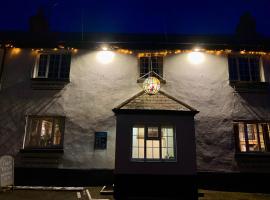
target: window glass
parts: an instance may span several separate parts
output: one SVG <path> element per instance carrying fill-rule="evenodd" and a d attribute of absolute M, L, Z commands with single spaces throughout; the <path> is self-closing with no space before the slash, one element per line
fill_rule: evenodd
<path fill-rule="evenodd" d="M 244 55 L 238 56 L 234 56 L 234 55 L 228 57 L 229 72 L 230 80 L 235 81 L 252 81 L 256 82 L 261 81 L 260 74 L 260 59 L 259 57 L 251 56 L 242 56 Z"/>
<path fill-rule="evenodd" d="M 148 73 L 151 69 L 152 67 L 152 71 L 156 73 L 157 74 L 162 77 L 163 75 L 163 57 L 159 56 L 153 56 L 149 57 L 141 57 L 139 58 L 140 66 L 140 77 L 143 76 Z"/>
<path fill-rule="evenodd" d="M 241 152 L 262 152 L 267 151 L 269 145 L 267 142 L 269 141 L 269 131 L 264 128 L 265 127 L 269 126 L 269 123 L 251 123 L 241 122 L 237 122 L 238 126 L 238 134 L 237 132 L 239 139 L 239 147 Z"/>
<path fill-rule="evenodd" d="M 28 117 L 27 124 L 27 129 L 26 136 L 25 147 L 32 148 L 47 148 L 56 147 L 62 145 L 62 130 L 63 118 L 55 117 L 40 117 L 30 116 L 32 117 Z"/>
<path fill-rule="evenodd" d="M 143 127 L 135 126 L 132 130 L 132 158 L 134 159 L 138 159 L 161 160 L 170 160 L 168 159 L 174 160 L 175 158 L 175 154 L 174 131 L 172 127 L 155 127 L 151 126 L 147 127 Z M 147 135 L 148 136 L 144 135 L 145 131 L 146 128 L 147 130 Z"/>

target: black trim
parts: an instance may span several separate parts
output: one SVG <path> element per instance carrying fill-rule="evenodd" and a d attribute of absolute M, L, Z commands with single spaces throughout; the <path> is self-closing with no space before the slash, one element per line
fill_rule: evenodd
<path fill-rule="evenodd" d="M 269 88 L 269 82 L 262 82 L 244 81 L 234 81 L 230 80 L 230 86 L 234 88 L 237 92 L 243 93 L 248 92 L 268 92 Z"/>
<path fill-rule="evenodd" d="M 32 89 L 45 90 L 60 90 L 64 88 L 69 82 L 70 84 L 70 79 L 60 79 L 42 78 L 31 78 L 31 85 Z"/>
<path fill-rule="evenodd" d="M 49 148 L 44 149 L 38 148 L 26 148 L 24 149 L 20 149 L 20 153 L 64 153 L 64 152 L 63 148 L 53 148 L 47 149 Z"/>
<path fill-rule="evenodd" d="M 134 109 L 120 109 L 116 108 L 112 110 L 115 114 L 153 114 L 170 115 L 190 115 L 194 116 L 196 114 L 200 112 L 198 111 L 186 111 L 170 110 L 150 110 Z"/>

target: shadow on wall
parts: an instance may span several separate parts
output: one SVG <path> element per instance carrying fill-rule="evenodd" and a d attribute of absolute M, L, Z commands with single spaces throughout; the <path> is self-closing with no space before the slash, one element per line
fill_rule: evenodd
<path fill-rule="evenodd" d="M 53 90 L 44 90 L 40 91 L 31 89 L 28 81 L 24 81 L 16 84 L 11 87 L 3 89 L 0 93 L 0 109 L 1 113 L 0 120 L 0 155 L 4 154 L 8 154 L 15 155 L 19 150 L 22 146 L 25 129 L 25 118 L 27 114 L 31 114 L 35 115 L 46 113 L 54 112 L 55 110 L 60 111 L 56 113 L 63 113 L 64 111 L 61 104 L 57 103 L 58 97 L 61 96 L 61 91 Z"/>

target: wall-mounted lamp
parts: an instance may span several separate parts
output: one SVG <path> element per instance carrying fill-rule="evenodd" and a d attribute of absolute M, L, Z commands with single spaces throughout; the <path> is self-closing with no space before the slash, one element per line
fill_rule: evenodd
<path fill-rule="evenodd" d="M 188 58 L 189 62 L 191 62 L 193 64 L 199 64 L 203 62 L 204 62 L 205 58 L 205 55 L 202 53 L 203 49 L 201 49 L 197 47 L 198 48 L 194 48 L 194 50 L 192 52 L 188 53 Z"/>
<path fill-rule="evenodd" d="M 112 62 L 114 58 L 115 54 L 112 50 L 111 52 L 110 49 L 107 45 L 104 44 L 100 46 L 101 51 L 98 52 L 96 57 L 99 62 L 103 64 L 108 64 Z"/>

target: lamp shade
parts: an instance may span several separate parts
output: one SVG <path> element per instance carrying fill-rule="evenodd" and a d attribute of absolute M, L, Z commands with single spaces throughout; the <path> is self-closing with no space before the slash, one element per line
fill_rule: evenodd
<path fill-rule="evenodd" d="M 148 79 L 147 77 L 143 83 L 143 88 L 146 93 L 152 95 L 157 94 L 160 88 L 160 82 L 157 78 L 153 77 L 148 77 Z"/>

